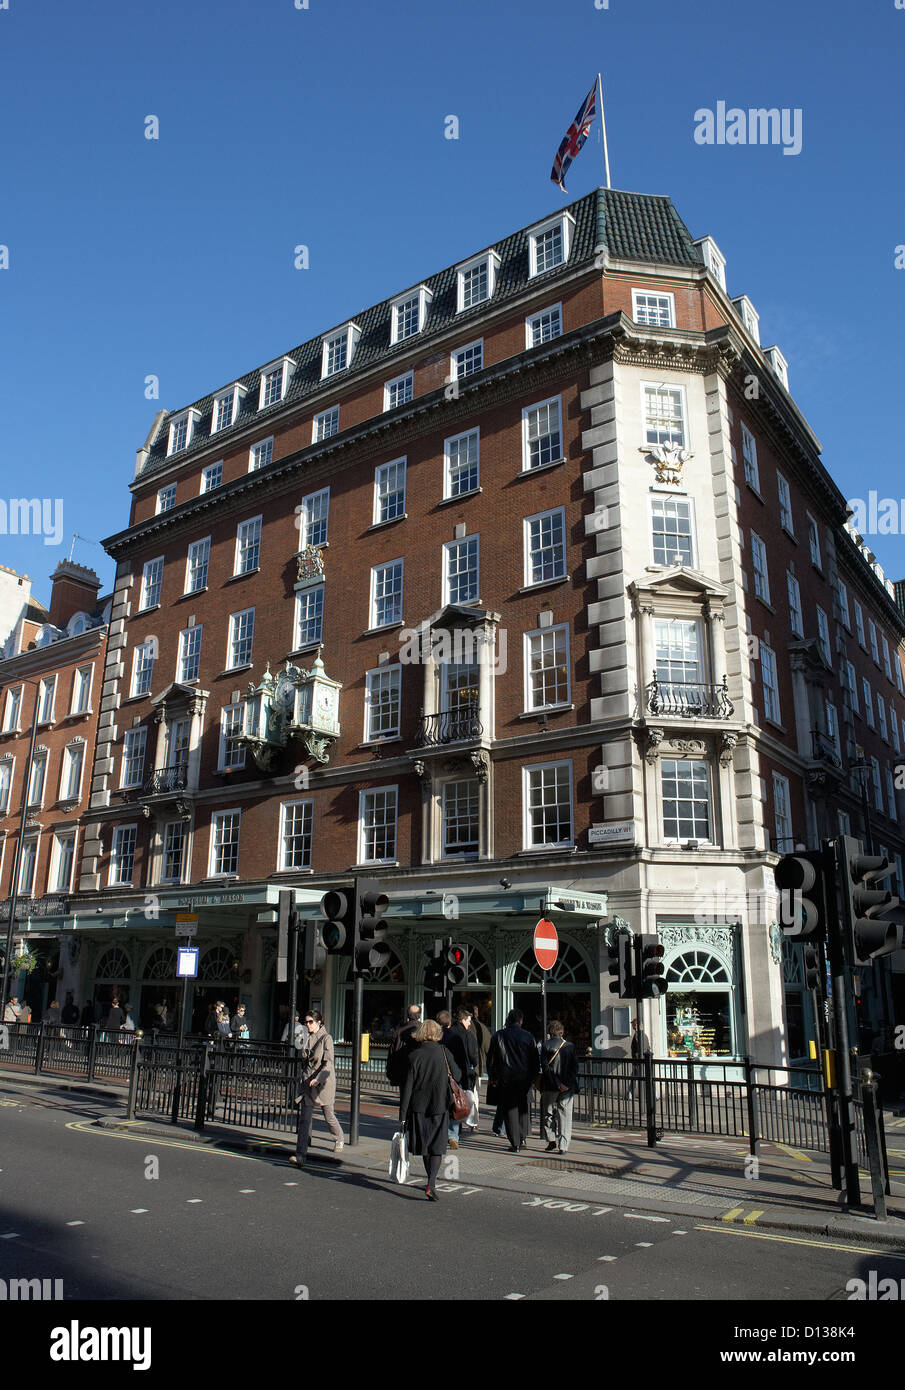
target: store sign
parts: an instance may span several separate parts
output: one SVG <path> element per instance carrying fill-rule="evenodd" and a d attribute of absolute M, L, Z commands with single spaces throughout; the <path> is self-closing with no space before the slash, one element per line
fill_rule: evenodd
<path fill-rule="evenodd" d="M 28 918 L 32 919 L 67 915 L 69 910 L 69 900 L 62 897 L 43 897 L 38 899 L 17 899 L 16 915 L 17 921 L 23 921 Z M 0 920 L 8 921 L 10 916 L 11 900 L 8 898 L 0 904 Z"/>
<path fill-rule="evenodd" d="M 169 901 L 168 906 L 192 909 L 201 906 L 217 906 L 235 904 L 242 904 L 253 899 L 243 892 L 225 892 L 194 895 L 190 897 L 181 897 Z"/>
<path fill-rule="evenodd" d="M 574 889 L 559 889 L 551 885 L 546 892 L 543 905 L 543 914 L 548 915 L 552 912 L 568 912 L 595 917 L 605 917 L 608 911 L 606 894 L 576 893 Z"/>
<path fill-rule="evenodd" d="M 588 831 L 588 844 L 603 844 L 634 843 L 635 837 L 635 827 L 634 822 L 590 827 Z"/>
<path fill-rule="evenodd" d="M 177 978 L 192 978 L 197 977 L 198 971 L 199 947 L 179 947 L 177 955 Z"/>

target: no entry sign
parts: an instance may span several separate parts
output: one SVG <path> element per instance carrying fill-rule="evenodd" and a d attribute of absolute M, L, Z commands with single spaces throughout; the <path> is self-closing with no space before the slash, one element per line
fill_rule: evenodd
<path fill-rule="evenodd" d="M 534 951 L 537 962 L 542 970 L 547 971 L 552 969 L 557 960 L 559 943 L 556 929 L 553 923 L 547 919 L 541 918 L 536 925 L 534 933 Z"/>

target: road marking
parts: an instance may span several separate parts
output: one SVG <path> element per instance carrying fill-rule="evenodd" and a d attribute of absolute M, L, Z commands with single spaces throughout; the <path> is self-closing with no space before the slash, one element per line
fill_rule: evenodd
<path fill-rule="evenodd" d="M 752 1210 L 749 1215 L 743 1218 L 743 1224 L 746 1226 L 750 1226 L 754 1224 L 759 1217 L 759 1216 L 763 1214 L 763 1209 L 758 1210 Z"/>
<path fill-rule="evenodd" d="M 296 1186 L 299 1184 L 293 1180 L 289 1182 L 284 1182 L 283 1186 L 292 1187 Z"/>
<path fill-rule="evenodd" d="M 204 1199 L 187 1199 L 187 1204 L 194 1204 L 201 1203 Z"/>
<path fill-rule="evenodd" d="M 504 1296 L 506 1301 L 510 1301 L 525 1299 L 525 1295 L 518 1293 L 511 1293 Z"/>
<path fill-rule="evenodd" d="M 667 1222 L 668 1218 L 658 1216 L 629 1212 L 623 1214 L 628 1219 L 641 1219 L 653 1222 Z"/>
<path fill-rule="evenodd" d="M 554 1279 L 563 1281 L 570 1279 L 574 1276 L 570 1273 L 560 1273 L 555 1275 L 554 1274 Z"/>
<path fill-rule="evenodd" d="M 674 1229 L 671 1233 L 675 1235 L 684 1235 L 688 1233 L 687 1230 Z"/>
<path fill-rule="evenodd" d="M 841 1251 L 847 1253 L 857 1252 L 865 1254 L 880 1255 L 892 1260 L 905 1261 L 905 1253 L 899 1254 L 886 1249 L 879 1249 L 852 1244 L 844 1244 L 799 1238 L 746 1230 L 737 1227 L 700 1225 L 694 1229 L 706 1231 L 732 1234 L 740 1237 L 774 1241 Z"/>
<path fill-rule="evenodd" d="M 198 1154 L 203 1153 L 257 1163 L 261 1160 L 262 1155 L 241 1153 L 213 1147 L 195 1142 L 184 1142 L 152 1136 L 122 1132 L 106 1128 L 102 1129 L 96 1126 L 93 1121 L 76 1121 L 67 1123 L 65 1127 L 70 1130 L 93 1134 L 97 1136 L 108 1137 L 121 1141 L 139 1143 L 147 1146 L 150 1142 L 159 1147 L 174 1147 Z"/>
<path fill-rule="evenodd" d="M 811 1162 L 811 1158 L 805 1154 L 776 1141 L 773 1141 L 774 1146 L 789 1156 L 797 1160 Z"/>
<path fill-rule="evenodd" d="M 636 1248 L 652 1248 L 652 1242 L 636 1242 Z"/>
<path fill-rule="evenodd" d="M 256 1189 L 241 1189 L 238 1191 L 242 1194 L 251 1194 L 255 1193 Z"/>
<path fill-rule="evenodd" d="M 597 1257 L 599 1262 L 612 1262 L 617 1260 L 619 1258 L 616 1256 L 610 1255 L 606 1255 L 601 1257 Z"/>
<path fill-rule="evenodd" d="M 131 1209 L 131 1214 L 144 1214 L 148 1212 L 148 1209 L 142 1208 L 137 1209 Z"/>
<path fill-rule="evenodd" d="M 591 1214 L 596 1217 L 610 1212 L 613 1209 L 609 1207 L 597 1207 Z"/>
<path fill-rule="evenodd" d="M 13 1232 L 3 1234 L 0 1238 L 9 1240 L 7 1239 L 19 1238 L 19 1233 Z"/>
<path fill-rule="evenodd" d="M 74 1220 L 66 1223 L 67 1226 L 71 1227 L 75 1227 L 80 1226 L 85 1224 L 85 1222 L 80 1220 Z"/>
<path fill-rule="evenodd" d="M 720 1219 L 724 1222 L 731 1222 L 735 1220 L 735 1218 L 743 1213 L 744 1208 L 740 1207 L 736 1207 L 725 1213 Z"/>

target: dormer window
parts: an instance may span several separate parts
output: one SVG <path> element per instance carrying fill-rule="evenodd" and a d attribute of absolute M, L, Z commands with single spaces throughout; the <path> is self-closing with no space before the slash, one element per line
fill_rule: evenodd
<path fill-rule="evenodd" d="M 419 333 L 423 328 L 426 318 L 427 308 L 432 298 L 432 291 L 423 285 L 391 302 L 391 344 L 399 343 Z"/>
<path fill-rule="evenodd" d="M 296 364 L 292 359 L 285 357 L 261 369 L 258 409 L 263 409 L 276 403 L 283 399 Z"/>
<path fill-rule="evenodd" d="M 229 427 L 236 421 L 239 411 L 241 402 L 246 392 L 246 388 L 236 383 L 226 391 L 221 393 L 215 397 L 212 411 L 211 434 L 215 434 Z"/>
<path fill-rule="evenodd" d="M 494 250 L 473 258 L 457 267 L 457 312 L 473 307 L 492 297 L 495 290 L 500 258 Z"/>
<path fill-rule="evenodd" d="M 765 354 L 775 375 L 786 390 L 789 390 L 788 369 L 788 363 L 781 351 L 775 346 L 765 349 Z"/>
<path fill-rule="evenodd" d="M 759 316 L 750 300 L 745 294 L 732 301 L 745 328 L 756 343 L 760 346 L 759 325 Z"/>
<path fill-rule="evenodd" d="M 569 213 L 562 213 L 536 226 L 528 232 L 529 254 L 529 279 L 565 263 L 569 257 L 575 221 Z"/>
<path fill-rule="evenodd" d="M 707 236 L 697 241 L 693 244 L 701 249 L 705 266 L 723 290 L 726 291 L 726 278 L 725 273 L 726 261 L 712 237 Z"/>
<path fill-rule="evenodd" d="M 192 440 L 194 429 L 199 417 L 199 412 L 193 408 L 176 417 L 170 422 L 167 456 L 170 456 L 188 447 Z"/>
<path fill-rule="evenodd" d="M 338 332 L 322 339 L 322 379 L 329 377 L 348 367 L 351 363 L 357 343 L 361 335 L 361 329 L 356 325 L 350 322 Z"/>

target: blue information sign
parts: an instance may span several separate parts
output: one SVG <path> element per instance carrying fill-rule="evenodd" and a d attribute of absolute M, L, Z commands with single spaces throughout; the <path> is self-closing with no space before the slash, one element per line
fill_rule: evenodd
<path fill-rule="evenodd" d="M 185 947 L 179 946 L 177 953 L 177 978 L 196 977 L 198 972 L 199 947 Z"/>

